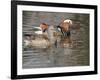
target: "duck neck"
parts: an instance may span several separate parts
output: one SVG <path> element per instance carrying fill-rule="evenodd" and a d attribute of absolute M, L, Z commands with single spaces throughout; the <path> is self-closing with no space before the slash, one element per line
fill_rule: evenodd
<path fill-rule="evenodd" d="M 46 32 L 46 29 L 44 29 L 43 32 Z"/>

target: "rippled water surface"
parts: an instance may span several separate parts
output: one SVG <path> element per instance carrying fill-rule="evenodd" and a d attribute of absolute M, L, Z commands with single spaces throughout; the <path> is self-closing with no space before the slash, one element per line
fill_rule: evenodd
<path fill-rule="evenodd" d="M 45 12 L 23 11 L 23 41 L 25 38 L 24 34 L 30 34 L 34 35 L 33 26 L 39 26 L 40 24 L 40 23 L 44 22 L 50 25 L 56 26 L 60 23 L 62 19 L 71 19 L 73 21 L 73 25 L 71 29 L 71 34 L 70 38 L 62 38 L 60 35 L 58 38 L 58 42 L 50 47 L 48 48 L 40 48 L 24 47 L 23 45 L 23 53 L 22 57 L 23 61 L 22 66 L 24 68 L 37 68 L 54 67 L 77 66 L 84 66 L 89 65 L 89 16 L 88 14 L 84 14 L 68 13 L 59 13 Z M 59 40 L 60 38 L 60 42 Z"/>

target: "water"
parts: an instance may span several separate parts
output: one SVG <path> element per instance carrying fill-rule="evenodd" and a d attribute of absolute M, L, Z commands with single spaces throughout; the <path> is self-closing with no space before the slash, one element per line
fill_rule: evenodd
<path fill-rule="evenodd" d="M 39 23 L 45 22 L 50 25 L 56 26 L 57 25 L 61 22 L 62 19 L 69 19 L 73 20 L 73 27 L 71 29 L 71 34 L 70 38 L 61 38 L 61 36 L 57 37 L 57 41 L 58 40 L 56 45 L 52 45 L 51 47 L 47 48 L 35 48 L 27 47 L 27 48 L 23 46 L 23 54 L 22 56 L 23 60 L 22 67 L 26 69 L 27 68 L 37 68 L 54 67 L 59 67 L 76 66 L 84 66 L 89 65 L 89 15 L 87 14 L 64 13 L 55 13 L 47 12 L 49 13 L 43 12 L 37 12 L 27 11 L 23 11 L 23 41 L 25 38 L 24 34 L 29 34 L 34 35 L 34 32 L 32 27 L 33 25 L 38 26 L 41 24 Z"/>

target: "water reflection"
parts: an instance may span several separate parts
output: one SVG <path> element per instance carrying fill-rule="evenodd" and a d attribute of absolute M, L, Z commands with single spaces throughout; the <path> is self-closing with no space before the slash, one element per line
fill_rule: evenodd
<path fill-rule="evenodd" d="M 66 38 L 62 38 L 60 44 L 62 48 L 68 48 L 72 46 L 72 42 L 70 37 L 64 37 Z"/>

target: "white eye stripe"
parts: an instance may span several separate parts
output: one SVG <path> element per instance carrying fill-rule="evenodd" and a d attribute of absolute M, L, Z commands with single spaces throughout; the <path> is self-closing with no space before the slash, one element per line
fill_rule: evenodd
<path fill-rule="evenodd" d="M 67 22 L 71 24 L 72 24 L 72 21 L 69 19 L 64 20 L 64 23 Z"/>

